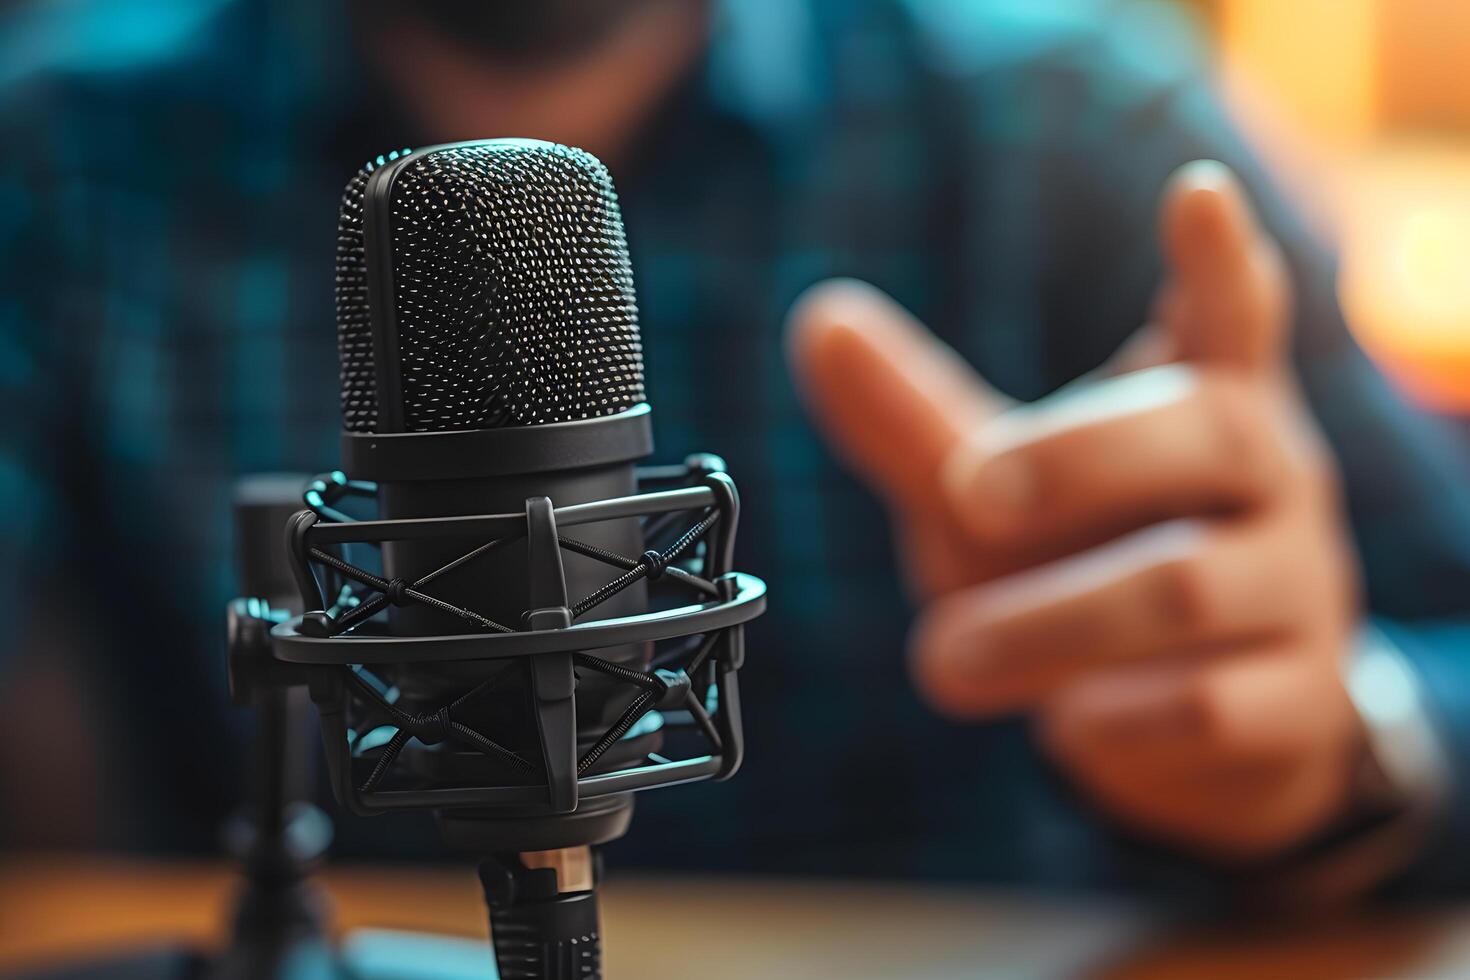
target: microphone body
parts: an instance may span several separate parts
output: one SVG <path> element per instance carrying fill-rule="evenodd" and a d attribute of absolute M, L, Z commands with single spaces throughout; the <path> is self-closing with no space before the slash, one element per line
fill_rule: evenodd
<path fill-rule="evenodd" d="M 522 511 L 528 497 L 548 497 L 560 506 L 633 495 L 637 490 L 634 460 L 624 462 L 583 469 L 525 473 L 475 479 L 378 481 L 380 516 L 384 519 L 432 518 Z M 452 603 L 482 609 L 486 616 L 512 628 L 519 628 L 518 616 L 529 607 L 528 584 L 525 577 L 526 551 L 524 542 L 513 542 L 462 573 L 443 576 L 436 588 L 436 595 Z M 388 542 L 382 551 L 386 578 L 413 581 L 468 551 L 474 542 L 454 539 Z M 403 635 L 427 635 L 460 631 L 465 623 L 432 607 L 416 605 L 395 608 L 389 615 L 393 631 Z M 631 519 L 590 527 L 581 535 L 585 542 L 622 554 L 638 555 L 644 551 L 642 531 L 637 520 Z M 569 594 L 577 595 L 594 591 L 606 578 L 604 569 L 579 556 L 564 557 Z M 609 599 L 603 608 L 604 614 L 630 614 L 647 608 L 646 590 L 641 582 Z"/>

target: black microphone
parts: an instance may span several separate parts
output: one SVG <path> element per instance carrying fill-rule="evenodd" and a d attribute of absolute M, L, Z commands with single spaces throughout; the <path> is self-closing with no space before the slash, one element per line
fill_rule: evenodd
<path fill-rule="evenodd" d="M 653 448 L 632 275 L 616 193 L 606 168 L 586 151 L 532 140 L 489 140 L 386 154 L 354 176 L 342 200 L 337 257 L 337 305 L 343 405 L 342 469 L 316 479 L 287 527 L 287 546 L 305 613 L 273 628 L 274 684 L 308 684 L 320 715 L 329 774 L 340 803 L 357 813 L 433 808 L 446 843 L 479 858 L 502 978 L 600 975 L 595 858 L 588 849 L 627 832 L 634 790 L 733 775 L 742 751 L 737 675 L 744 658 L 743 625 L 764 610 L 765 584 L 732 567 L 739 498 L 720 458 L 696 453 L 677 466 L 639 467 Z"/>
<path fill-rule="evenodd" d="M 563 506 L 636 493 L 634 463 L 652 450 L 632 275 L 616 194 L 606 168 L 585 150 L 507 139 L 439 149 L 365 169 L 349 183 L 341 211 L 337 268 L 338 337 L 341 358 L 344 467 L 354 475 L 376 480 L 381 518 L 426 518 L 522 510 L 528 497 L 546 496 Z M 512 628 L 529 603 L 525 542 L 517 541 L 435 579 L 434 595 Z M 384 577 L 409 583 L 469 550 L 463 536 L 385 543 Z M 469 674 L 482 678 L 506 666 L 493 661 L 433 671 L 418 667 L 392 680 L 417 698 L 434 698 Z M 389 609 L 393 630 L 406 634 L 448 633 L 483 625 L 417 602 Z M 635 557 L 644 551 L 640 523 L 633 518 L 590 526 L 578 536 L 587 545 Z M 605 581 L 606 565 L 582 554 L 563 556 L 570 591 L 590 592 Z M 648 605 L 643 581 L 636 581 L 600 606 L 602 616 L 636 614 Z M 584 726 L 615 721 L 615 705 L 583 689 L 578 704 Z M 633 668 L 647 663 L 646 644 L 603 652 L 603 658 Z M 493 698 L 478 706 L 483 713 L 506 710 Z"/>

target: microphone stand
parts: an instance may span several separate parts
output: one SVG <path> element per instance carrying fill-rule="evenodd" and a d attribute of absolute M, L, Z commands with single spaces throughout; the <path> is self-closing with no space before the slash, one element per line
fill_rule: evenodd
<path fill-rule="evenodd" d="M 286 524 L 286 541 L 304 613 L 269 628 L 270 653 L 256 658 L 263 685 L 308 688 L 318 715 L 333 792 L 344 809 L 363 815 L 402 809 L 434 810 L 444 845 L 475 860 L 488 910 L 498 974 L 505 980 L 593 980 L 601 975 L 595 846 L 620 838 L 629 828 L 635 791 L 733 775 L 743 757 L 737 673 L 745 660 L 744 625 L 765 610 L 765 583 L 731 567 L 739 497 L 720 460 L 699 454 L 681 466 L 635 470 L 636 487 L 580 488 L 581 502 L 558 509 L 546 495 L 523 497 L 522 510 L 358 521 L 334 506 L 344 495 L 379 497 L 382 488 L 335 472 L 312 481 L 306 503 Z M 454 603 L 461 597 L 438 579 L 509 542 L 523 550 L 478 572 L 468 599 L 487 592 L 505 607 L 486 614 Z M 658 754 L 665 714 L 676 713 L 705 749 L 671 759 Z M 389 609 L 456 617 L 443 628 L 422 615 L 407 632 L 368 622 Z M 356 566 L 338 551 L 373 544 L 384 558 L 383 574 Z M 608 521 L 643 523 L 612 544 L 583 540 Z M 387 545 L 420 547 L 415 565 L 400 576 Z M 667 577 L 675 588 L 655 605 L 647 598 L 643 582 Z M 369 755 L 355 751 L 363 731 L 393 730 Z M 510 749 L 485 733 L 506 718 L 515 723 Z M 507 665 L 499 673 L 464 675 L 464 665 L 485 661 Z M 680 526 L 681 516 L 692 523 L 661 550 L 646 545 Z M 505 717 L 492 698 L 509 693 L 517 711 Z M 571 594 L 563 550 L 579 557 Z M 489 429 L 474 436 L 502 440 L 519 429 Z M 470 619 L 488 629 L 467 633 L 455 620 Z M 557 519 L 569 527 L 595 527 L 564 536 Z M 603 618 L 574 619 L 600 605 Z M 650 728 L 634 727 L 656 710 Z"/>
<path fill-rule="evenodd" d="M 288 618 L 296 589 L 280 529 L 297 508 L 308 477 L 299 473 L 247 475 L 237 483 L 233 496 L 237 572 L 246 597 L 232 601 L 227 610 L 227 671 L 232 702 L 253 709 L 257 724 L 251 755 L 251 789 L 244 812 L 225 829 L 226 851 L 238 861 L 242 879 L 236 896 L 229 944 L 201 971 L 210 980 L 267 980 L 271 978 L 334 978 L 348 976 L 334 961 L 326 935 L 326 898 L 309 876 L 321 862 L 332 837 L 331 821 L 309 801 L 313 795 L 306 755 L 300 751 L 300 741 L 314 723 L 302 675 L 272 661 L 270 629 Z"/>

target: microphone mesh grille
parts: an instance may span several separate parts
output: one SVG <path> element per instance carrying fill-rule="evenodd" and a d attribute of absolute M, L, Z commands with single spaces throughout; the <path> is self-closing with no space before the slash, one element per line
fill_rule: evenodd
<path fill-rule="evenodd" d="M 394 180 L 390 199 L 394 308 L 397 324 L 404 426 L 407 431 L 442 431 L 572 421 L 616 413 L 644 401 L 642 354 L 631 268 L 616 194 L 606 167 L 585 151 L 554 144 L 505 139 L 428 151 L 411 158 Z M 344 425 L 351 431 L 377 431 L 378 397 L 363 237 L 363 194 L 372 168 L 365 168 L 347 185 L 339 225 L 336 291 Z"/>
<path fill-rule="evenodd" d="M 341 205 L 338 229 L 335 288 L 342 408 L 344 427 L 350 431 L 372 431 L 376 429 L 377 405 L 373 341 L 367 283 L 364 234 L 363 200 L 366 183 L 374 168 L 370 163 L 357 173 L 347 185 Z"/>

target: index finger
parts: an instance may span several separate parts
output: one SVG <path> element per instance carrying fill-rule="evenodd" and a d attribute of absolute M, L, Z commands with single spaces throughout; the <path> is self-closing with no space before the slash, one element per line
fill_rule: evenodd
<path fill-rule="evenodd" d="M 788 324 L 788 350 L 792 369 L 811 414 L 837 451 L 891 502 L 901 507 L 930 510 L 941 506 L 940 473 L 951 452 L 975 425 L 1002 410 L 1007 401 L 987 385 L 962 358 L 881 291 L 857 280 L 830 280 L 810 288 L 794 305 Z"/>

